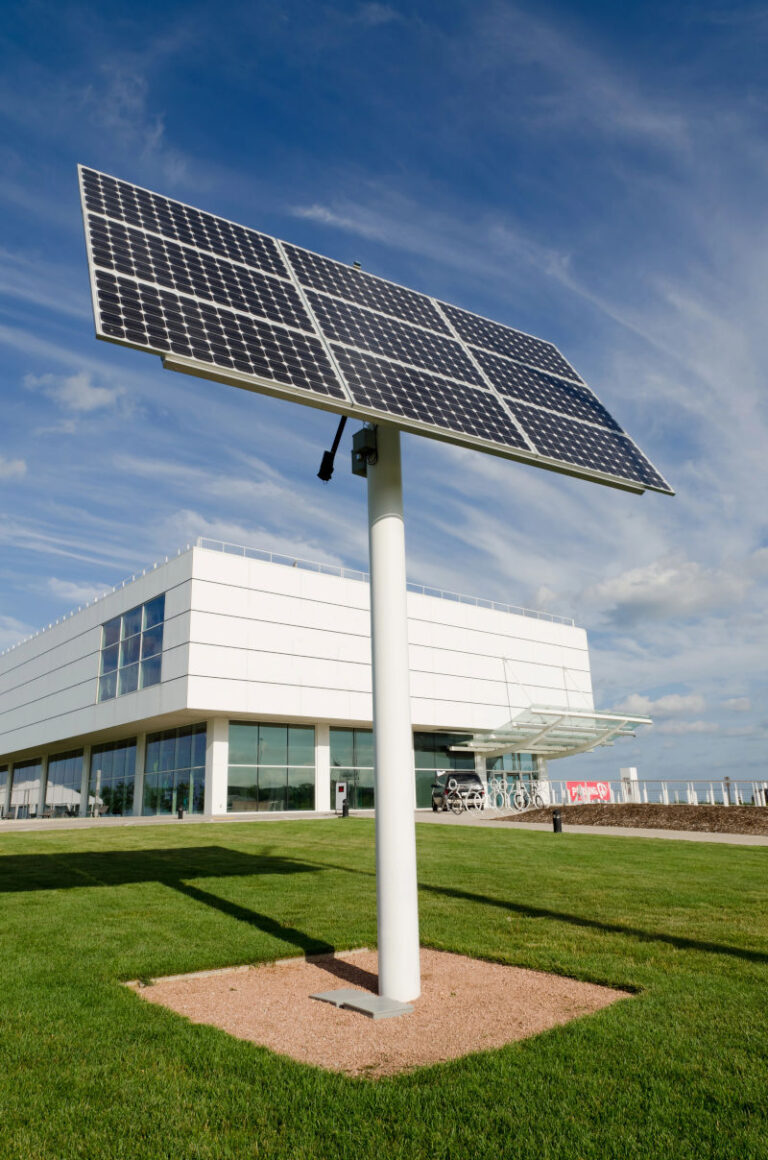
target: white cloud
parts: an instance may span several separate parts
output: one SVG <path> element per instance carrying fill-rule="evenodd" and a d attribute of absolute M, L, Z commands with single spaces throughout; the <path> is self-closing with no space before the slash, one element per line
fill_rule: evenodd
<path fill-rule="evenodd" d="M 7 649 L 30 636 L 36 630 L 13 617 L 0 615 L 0 651 Z"/>
<path fill-rule="evenodd" d="M 63 580 L 52 576 L 48 581 L 47 586 L 49 592 L 69 605 L 81 605 L 89 603 L 109 591 L 103 584 L 81 583 Z"/>
<path fill-rule="evenodd" d="M 92 315 L 85 291 L 78 288 L 85 283 L 80 272 L 58 267 L 44 260 L 40 256 L 13 252 L 0 248 L 0 295 L 21 300 L 26 303 L 79 319 L 86 319 Z"/>
<path fill-rule="evenodd" d="M 656 560 L 644 566 L 630 569 L 617 576 L 593 584 L 582 593 L 584 603 L 603 612 L 609 621 L 617 625 L 626 625 L 641 621 L 692 617 L 714 610 L 724 611 L 742 603 L 749 583 L 741 570 L 708 568 L 697 562 L 677 555 Z"/>
<path fill-rule="evenodd" d="M 688 713 L 701 713 L 705 708 L 705 701 L 703 697 L 697 694 L 682 695 L 678 694 L 669 694 L 654 700 L 641 694 L 631 694 L 615 707 L 615 712 L 624 712 L 634 715 L 645 715 L 653 717 L 670 717 Z"/>
<path fill-rule="evenodd" d="M 188 165 L 186 157 L 167 140 L 164 113 L 150 109 L 150 85 L 144 70 L 152 66 L 150 59 L 122 60 L 117 58 L 102 67 L 103 84 L 94 83 L 81 93 L 81 103 L 95 126 L 108 134 L 113 144 L 126 153 L 158 167 L 166 181 L 173 185 L 183 182 L 187 178 Z"/>
<path fill-rule="evenodd" d="M 371 26 L 378 26 L 402 19 L 400 15 L 391 5 L 377 2 L 369 2 L 361 5 L 352 18 L 357 22 Z"/>
<path fill-rule="evenodd" d="M 698 720 L 693 722 L 681 721 L 671 721 L 665 722 L 656 727 L 656 731 L 662 734 L 674 736 L 682 736 L 690 734 L 713 734 L 718 732 L 720 727 L 717 723 L 703 720 Z"/>
<path fill-rule="evenodd" d="M 39 376 L 28 374 L 24 376 L 24 387 L 29 390 L 41 392 L 64 409 L 81 414 L 85 414 L 115 406 L 125 394 L 124 388 L 93 385 L 91 374 L 85 371 L 68 376 L 64 376 L 48 373 Z"/>
<path fill-rule="evenodd" d="M 0 480 L 5 480 L 25 477 L 27 470 L 27 465 L 24 459 L 9 459 L 4 456 L 0 455 Z"/>
<path fill-rule="evenodd" d="M 744 696 L 735 698 L 728 699 L 722 702 L 723 708 L 735 712 L 747 712 L 751 711 L 752 705 L 749 697 Z"/>

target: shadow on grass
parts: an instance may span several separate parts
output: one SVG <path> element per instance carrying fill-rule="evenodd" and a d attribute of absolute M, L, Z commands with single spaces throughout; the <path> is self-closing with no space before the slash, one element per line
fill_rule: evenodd
<path fill-rule="evenodd" d="M 154 882 L 164 885 L 229 917 L 248 924 L 262 932 L 294 946 L 307 955 L 330 954 L 336 949 L 332 944 L 280 923 L 277 919 L 250 909 L 192 884 L 189 879 L 247 876 L 256 879 L 267 876 L 318 873 L 326 867 L 293 859 L 269 855 L 252 855 L 217 846 L 56 854 L 11 855 L 0 858 L 0 893 L 19 893 L 77 888 L 106 887 Z"/>
<path fill-rule="evenodd" d="M 445 896 L 458 900 L 496 908 L 531 918 L 543 918 L 585 929 L 591 929 L 622 935 L 643 942 L 657 942 L 680 949 L 729 956 L 760 964 L 768 964 L 768 953 L 652 931 L 617 923 L 612 923 L 551 909 L 533 906 L 474 893 L 447 886 L 441 886 L 419 882 L 419 891 Z M 375 872 L 333 863 L 316 864 L 318 868 L 338 870 L 348 873 L 375 877 Z"/>
<path fill-rule="evenodd" d="M 622 935 L 644 942 L 655 942 L 685 950 L 737 957 L 749 962 L 763 964 L 768 963 L 768 954 L 762 952 L 658 932 L 654 932 L 616 923 L 612 923 L 558 911 L 505 900 L 499 900 L 450 887 L 443 887 L 432 885 L 421 885 L 420 889 L 459 900 L 497 908 L 527 917 L 548 919 L 578 927 Z"/>

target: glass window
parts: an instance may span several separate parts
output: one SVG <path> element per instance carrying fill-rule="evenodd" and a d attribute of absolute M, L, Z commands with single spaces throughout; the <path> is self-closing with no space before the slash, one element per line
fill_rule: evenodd
<path fill-rule="evenodd" d="M 146 603 L 143 607 L 144 612 L 143 617 L 143 626 L 145 630 L 160 624 L 164 621 L 164 611 L 165 593 Z"/>
<path fill-rule="evenodd" d="M 41 789 L 42 765 L 40 758 L 14 765 L 12 771 L 11 804 L 17 818 L 28 818 L 37 816 Z"/>
<path fill-rule="evenodd" d="M 330 728 L 330 753 L 332 766 L 349 767 L 354 766 L 354 730 Z"/>
<path fill-rule="evenodd" d="M 136 740 L 129 740 L 95 746 L 91 754 L 88 801 L 88 814 L 123 816 L 132 813 L 134 797 Z"/>
<path fill-rule="evenodd" d="M 161 677 L 161 657 L 157 656 L 141 662 L 140 669 L 141 678 L 140 687 L 145 688 L 160 683 Z"/>
<path fill-rule="evenodd" d="M 140 633 L 142 628 L 142 605 L 127 612 L 122 617 L 121 634 L 122 640 Z"/>
<path fill-rule="evenodd" d="M 80 812 L 83 759 L 83 750 L 79 750 L 53 756 L 49 759 L 48 766 L 45 800 L 46 812 L 50 812 L 53 816 L 78 816 Z"/>
<path fill-rule="evenodd" d="M 260 766 L 258 772 L 258 811 L 286 810 L 287 769 L 283 767 Z"/>
<path fill-rule="evenodd" d="M 181 730 L 176 737 L 174 769 L 188 769 L 191 763 L 192 741 L 192 736 L 190 730 Z"/>
<path fill-rule="evenodd" d="M 138 687 L 139 667 L 137 663 L 119 671 L 118 692 L 118 696 L 135 691 Z"/>
<path fill-rule="evenodd" d="M 229 728 L 229 760 L 231 764 L 258 764 L 258 725 L 232 722 Z"/>
<path fill-rule="evenodd" d="M 330 741 L 332 772 L 331 777 L 331 801 L 335 804 L 336 786 L 337 782 L 345 782 L 347 786 L 347 797 L 350 808 L 367 809 L 374 807 L 374 761 L 373 734 L 371 730 L 330 729 Z"/>
<path fill-rule="evenodd" d="M 102 643 L 97 700 L 100 702 L 160 683 L 161 677 L 164 609 L 165 595 L 162 595 L 107 622 L 102 627 Z"/>
<path fill-rule="evenodd" d="M 142 636 L 141 645 L 141 655 L 144 659 L 155 656 L 162 651 L 162 643 L 163 637 L 162 628 L 159 629 L 146 631 Z"/>
<path fill-rule="evenodd" d="M 119 645 L 114 645 L 107 648 L 103 649 L 101 656 L 101 668 L 103 674 L 117 669 L 119 656 Z"/>
<path fill-rule="evenodd" d="M 193 734 L 193 742 L 192 763 L 195 767 L 200 766 L 205 767 L 206 761 L 206 727 L 202 725 L 195 727 Z"/>
<path fill-rule="evenodd" d="M 315 810 L 315 783 L 314 768 L 289 768 L 287 772 L 287 789 L 286 810 Z"/>
<path fill-rule="evenodd" d="M 231 722 L 229 732 L 229 773 L 227 808 L 229 812 L 274 811 L 313 809 L 315 800 L 315 736 L 313 727 L 237 722 Z"/>
<path fill-rule="evenodd" d="M 287 753 L 288 731 L 286 726 L 264 725 L 259 727 L 259 764 L 268 765 L 276 763 L 287 764 Z"/>
<path fill-rule="evenodd" d="M 140 659 L 141 645 L 141 636 L 135 636 L 123 641 L 120 647 L 120 669 L 135 663 Z"/>
<path fill-rule="evenodd" d="M 100 678 L 99 682 L 98 697 L 99 701 L 112 699 L 116 696 L 117 680 L 117 672 L 112 672 Z"/>
<path fill-rule="evenodd" d="M 374 751 L 374 741 L 372 731 L 366 730 L 354 730 L 355 746 L 355 760 L 354 764 L 358 767 L 373 768 L 375 764 Z"/>
<path fill-rule="evenodd" d="M 149 735 L 147 739 L 145 766 L 143 813 L 147 815 L 171 814 L 180 809 L 193 813 L 202 813 L 204 809 L 206 727 L 201 724 Z"/>
<path fill-rule="evenodd" d="M 102 627 L 102 649 L 117 643 L 120 636 L 120 617 L 117 617 L 105 623 Z"/>
<path fill-rule="evenodd" d="M 313 727 L 302 727 L 290 726 L 288 730 L 288 765 L 293 766 L 315 766 L 315 739 Z"/>
<path fill-rule="evenodd" d="M 258 810 L 258 767 L 252 766 L 241 766 L 229 765 L 227 812 L 245 812 Z"/>

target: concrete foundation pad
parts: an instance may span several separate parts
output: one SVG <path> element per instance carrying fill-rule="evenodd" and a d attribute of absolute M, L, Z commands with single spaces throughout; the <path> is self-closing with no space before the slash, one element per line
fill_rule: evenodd
<path fill-rule="evenodd" d="M 413 1005 L 351 988 L 342 988 L 313 994 L 311 998 L 330 1003 L 339 1008 L 343 1008 L 358 1012 L 376 1020 L 396 1017 L 413 1012 Z"/>

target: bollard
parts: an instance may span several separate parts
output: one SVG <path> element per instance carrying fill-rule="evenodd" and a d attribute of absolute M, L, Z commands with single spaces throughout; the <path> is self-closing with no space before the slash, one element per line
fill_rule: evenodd
<path fill-rule="evenodd" d="M 562 819 L 560 809 L 554 809 L 552 814 L 553 828 L 553 833 L 562 833 Z"/>
<path fill-rule="evenodd" d="M 342 806 L 342 817 L 345 818 L 349 817 L 349 805 L 348 800 L 344 799 Z"/>

